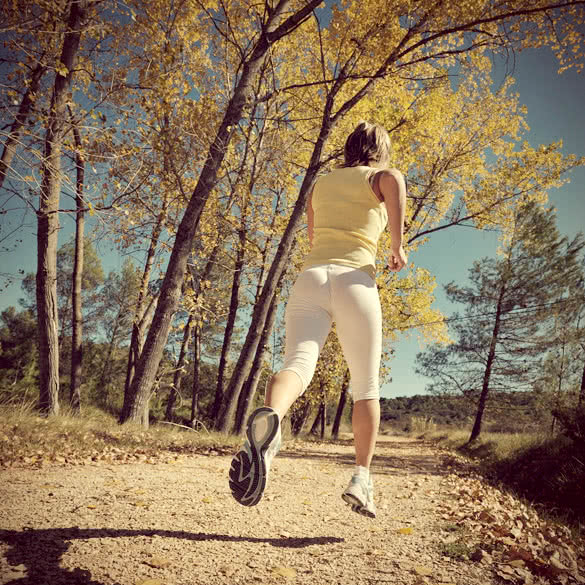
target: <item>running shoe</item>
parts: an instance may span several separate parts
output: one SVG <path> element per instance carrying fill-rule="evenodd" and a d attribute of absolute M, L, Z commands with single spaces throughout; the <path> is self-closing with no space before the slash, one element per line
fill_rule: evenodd
<path fill-rule="evenodd" d="M 248 421 L 247 434 L 247 439 L 232 461 L 229 473 L 229 484 L 234 498 L 241 504 L 245 506 L 253 506 L 258 504 L 265 490 L 267 478 L 272 460 L 280 448 L 281 444 L 281 432 L 278 414 L 270 407 L 261 407 L 252 413 Z"/>
<path fill-rule="evenodd" d="M 342 499 L 351 506 L 352 511 L 367 517 L 376 518 L 376 512 L 373 497 L 373 482 L 371 476 L 368 480 L 358 475 L 354 475 L 350 481 L 348 486 L 342 495 Z"/>

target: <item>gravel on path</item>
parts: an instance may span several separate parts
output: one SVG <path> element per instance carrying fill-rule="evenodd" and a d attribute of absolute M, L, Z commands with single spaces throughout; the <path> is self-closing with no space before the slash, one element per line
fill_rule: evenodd
<path fill-rule="evenodd" d="M 454 554 L 445 554 L 445 543 L 452 541 L 453 522 L 445 511 L 445 503 L 458 497 L 453 488 L 457 478 L 440 455 L 422 442 L 403 437 L 380 437 L 373 469 L 378 517 L 373 520 L 353 513 L 340 497 L 352 473 L 353 449 L 350 439 L 329 443 L 289 442 L 274 461 L 264 498 L 256 507 L 245 508 L 232 499 L 227 479 L 231 455 L 202 455 L 120 465 L 99 462 L 80 466 L 54 465 L 40 469 L 11 469 L 0 471 L 0 585 L 131 585 L 308 584 L 483 585 L 499 582 L 486 562 L 456 559 Z"/>

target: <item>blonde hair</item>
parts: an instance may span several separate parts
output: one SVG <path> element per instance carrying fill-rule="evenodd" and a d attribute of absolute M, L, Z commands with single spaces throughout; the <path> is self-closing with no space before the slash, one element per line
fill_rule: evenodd
<path fill-rule="evenodd" d="M 382 126 L 364 121 L 361 121 L 347 138 L 344 149 L 344 167 L 352 167 L 360 165 L 364 165 L 368 166 L 371 161 L 377 163 L 384 162 L 389 163 L 391 146 L 390 139 L 387 132 Z"/>

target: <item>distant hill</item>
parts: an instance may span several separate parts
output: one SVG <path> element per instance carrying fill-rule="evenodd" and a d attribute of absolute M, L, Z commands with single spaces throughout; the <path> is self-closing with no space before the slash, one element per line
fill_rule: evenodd
<path fill-rule="evenodd" d="M 474 419 L 477 408 L 475 402 L 463 396 L 451 395 L 416 395 L 408 397 L 381 398 L 381 418 L 384 423 L 399 430 L 409 430 L 412 416 L 428 419 L 440 426 L 459 428 L 470 426 Z M 489 398 L 484 418 L 484 430 L 496 432 L 518 432 L 542 429 L 543 420 L 545 414 L 538 401 L 536 395 L 530 392 L 515 392 L 503 394 L 494 394 Z"/>

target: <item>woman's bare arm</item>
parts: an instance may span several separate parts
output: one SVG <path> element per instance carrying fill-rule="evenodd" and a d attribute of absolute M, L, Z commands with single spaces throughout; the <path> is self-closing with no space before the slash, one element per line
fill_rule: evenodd
<path fill-rule="evenodd" d="M 406 185 L 402 173 L 395 169 L 389 169 L 381 172 L 378 181 L 380 192 L 383 197 L 388 214 L 388 225 L 391 237 L 392 253 L 392 257 L 390 260 L 390 268 L 395 271 L 402 269 L 407 264 L 407 257 L 402 247 L 404 226 L 406 207 Z"/>

